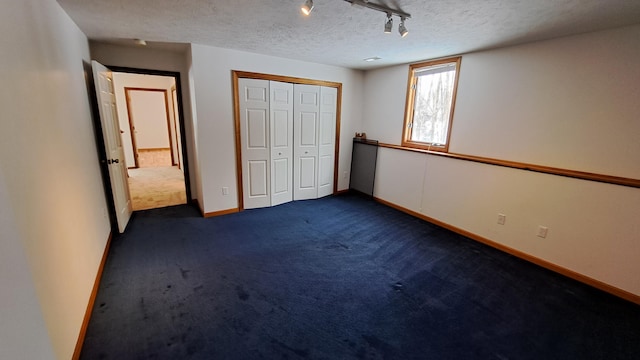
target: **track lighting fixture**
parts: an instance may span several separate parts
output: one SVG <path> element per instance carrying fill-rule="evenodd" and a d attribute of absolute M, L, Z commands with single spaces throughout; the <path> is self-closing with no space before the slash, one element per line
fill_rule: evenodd
<path fill-rule="evenodd" d="M 401 36 L 401 37 L 405 37 L 408 33 L 408 31 L 405 26 L 405 19 L 406 18 L 402 17 L 399 26 L 398 30 Z"/>
<path fill-rule="evenodd" d="M 313 0 L 306 0 L 304 4 L 302 5 L 301 10 L 304 15 L 308 16 L 311 12 L 312 11 L 314 6 L 313 4 Z"/>
<path fill-rule="evenodd" d="M 395 15 L 400 17 L 401 21 L 398 29 L 401 36 L 404 37 L 409 33 L 405 25 L 405 20 L 411 17 L 410 13 L 406 13 L 401 10 L 393 9 L 385 5 L 373 3 L 368 0 L 343 0 L 355 6 L 359 6 L 378 11 L 386 13 L 387 19 L 385 23 L 384 32 L 386 33 L 390 33 L 393 26 L 392 16 Z M 312 0 L 306 0 L 304 4 L 302 5 L 301 10 L 304 15 L 309 15 L 314 7 Z"/>
<path fill-rule="evenodd" d="M 384 33 L 388 33 L 387 34 L 391 33 L 393 22 L 391 13 L 387 13 L 387 21 L 386 21 L 384 29 Z"/>

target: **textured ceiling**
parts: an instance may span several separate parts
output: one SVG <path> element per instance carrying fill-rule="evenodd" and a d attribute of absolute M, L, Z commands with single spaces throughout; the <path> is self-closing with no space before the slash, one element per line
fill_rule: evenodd
<path fill-rule="evenodd" d="M 301 0 L 57 0 L 65 10 L 90 39 L 123 43 L 133 43 L 125 39 L 141 38 L 148 41 L 153 48 L 154 42 L 169 43 L 194 43 L 359 69 L 365 69 L 433 58 L 479 50 L 640 23 L 640 0 L 630 0 L 374 0 L 370 1 L 401 9 L 413 16 L 405 22 L 410 34 L 402 39 L 396 30 L 400 20 L 394 16 L 394 25 L 392 34 L 383 34 L 386 14 L 360 7 L 353 7 L 347 2 L 339 0 L 314 0 L 315 7 L 310 17 L 303 16 L 300 11 Z M 368 63 L 362 59 L 376 56 L 382 60 Z"/>

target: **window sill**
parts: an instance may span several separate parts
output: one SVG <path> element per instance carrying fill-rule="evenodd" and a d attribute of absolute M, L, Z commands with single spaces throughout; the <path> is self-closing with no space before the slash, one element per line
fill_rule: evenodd
<path fill-rule="evenodd" d="M 447 145 L 435 145 L 427 143 L 414 142 L 410 141 L 406 141 L 402 143 L 401 147 L 405 149 L 412 149 L 431 152 L 445 153 L 449 150 Z"/>

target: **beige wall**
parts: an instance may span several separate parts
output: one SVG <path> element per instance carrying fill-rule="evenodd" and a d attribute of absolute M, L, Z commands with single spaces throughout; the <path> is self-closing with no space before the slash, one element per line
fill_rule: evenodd
<path fill-rule="evenodd" d="M 639 179 L 640 129 L 640 89 L 638 85 L 640 78 L 640 26 L 629 27 L 467 55 L 463 57 L 450 151 L 459 153 L 476 155 Z"/>
<path fill-rule="evenodd" d="M 232 70 L 236 70 L 338 82 L 343 84 L 342 103 L 338 190 L 347 189 L 351 155 L 351 142 L 355 131 L 359 131 L 362 118 L 362 86 L 363 72 L 355 70 L 255 54 L 194 44 L 191 51 L 192 75 L 194 90 L 194 118 L 197 118 L 197 140 L 199 152 L 202 187 L 202 202 L 205 212 L 219 211 L 238 207 L 237 190 L 232 83 Z M 229 187 L 229 195 L 222 195 L 222 187 Z"/>
<path fill-rule="evenodd" d="M 110 232 L 110 228 L 82 62 L 89 62 L 89 49 L 87 39 L 54 0 L 7 0 L 2 3 L 0 14 L 0 76 L 4 83 L 0 95 L 0 106 L 3 110 L 0 134 L 0 317 L 0 359 L 68 359 L 72 356 L 102 255 Z"/>
<path fill-rule="evenodd" d="M 118 117 L 127 166 L 130 167 L 135 167 L 135 160 L 133 150 L 126 97 L 125 91 L 125 87 L 151 89 L 162 89 L 166 91 L 168 95 L 168 102 L 170 120 L 173 126 L 173 117 L 171 93 L 172 87 L 176 85 L 173 77 L 134 74 L 130 73 L 121 73 L 115 72 L 113 75 L 114 93 L 115 92 Z M 160 105 L 159 111 L 165 112 L 164 105 Z M 175 134 L 172 134 L 173 145 L 175 146 Z M 160 118 L 166 117 L 166 115 L 161 114 Z M 151 106 L 157 112 L 158 108 Z M 163 97 L 165 93 L 160 93 Z M 166 147 L 170 147 L 167 143 Z"/>
<path fill-rule="evenodd" d="M 640 69 L 637 65 L 640 58 L 640 25 L 494 50 L 463 55 L 450 147 L 452 152 L 640 179 L 640 101 Z M 383 148 L 380 152 L 376 175 L 375 196 L 640 296 L 640 264 L 637 260 L 640 253 L 640 189 L 594 182 Z M 400 145 L 403 122 L 408 64 L 367 72 L 365 76 L 365 100 L 363 128 L 370 138 Z M 549 227 L 547 239 L 536 237 L 536 230 L 541 225 Z M 497 213 L 507 214 L 506 225 L 497 225 Z"/>

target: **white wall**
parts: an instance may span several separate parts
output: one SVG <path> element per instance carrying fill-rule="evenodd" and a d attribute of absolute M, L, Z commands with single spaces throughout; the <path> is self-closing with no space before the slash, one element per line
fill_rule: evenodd
<path fill-rule="evenodd" d="M 191 192 L 191 196 L 200 199 L 202 194 L 200 180 L 199 160 L 197 156 L 197 147 L 194 134 L 196 130 L 194 126 L 195 120 L 192 116 L 192 106 L 190 78 L 190 52 L 186 47 L 184 52 L 180 52 L 156 49 L 145 47 L 128 47 L 90 41 L 91 57 L 105 65 L 155 70 L 180 72 L 180 82 L 183 104 L 188 166 Z"/>
<path fill-rule="evenodd" d="M 0 6 L 0 77 L 3 81 L 0 97 L 0 106 L 3 110 L 0 135 L 0 318 L 0 359 L 69 359 L 72 355 L 109 233 L 110 228 L 82 62 L 90 60 L 87 39 L 54 0 L 6 0 Z"/>
<path fill-rule="evenodd" d="M 639 178 L 640 130 L 640 88 L 638 84 L 640 77 L 640 25 L 636 26 L 479 53 L 463 56 L 452 133 L 450 152 L 456 152 L 632 178 Z"/>
<path fill-rule="evenodd" d="M 362 116 L 362 85 L 363 75 L 361 71 L 255 54 L 194 44 L 191 49 L 192 73 L 194 92 L 194 118 L 197 118 L 197 137 L 202 185 L 202 203 L 205 212 L 210 212 L 238 208 L 237 189 L 232 84 L 232 70 L 236 70 L 337 82 L 343 83 L 342 103 L 338 190 L 347 189 L 351 155 L 351 142 L 355 131 L 360 131 Z M 222 195 L 222 187 L 230 187 L 229 195 Z"/>
<path fill-rule="evenodd" d="M 169 121 L 167 118 L 167 108 L 168 104 L 165 98 L 165 93 L 150 91 L 133 90 L 129 92 L 130 102 L 130 110 L 135 126 L 135 136 L 138 149 L 145 149 L 170 148 L 169 135 Z"/>
<path fill-rule="evenodd" d="M 640 69 L 637 65 L 640 58 L 640 25 L 518 46 L 463 55 L 450 147 L 451 152 L 635 178 L 640 178 L 640 101 Z M 381 148 L 376 173 L 375 196 L 632 293 L 640 296 L 640 221 L 640 189 L 600 183 L 385 148 Z M 399 145 L 401 140 L 408 65 L 368 71 L 365 76 L 365 104 L 363 128 L 370 138 Z M 548 226 L 547 239 L 536 237 L 538 225 Z M 497 225 L 497 213 L 507 214 L 506 225 Z"/>
<path fill-rule="evenodd" d="M 174 77 L 127 73 L 121 73 L 115 72 L 113 75 L 113 80 L 118 116 L 125 155 L 125 160 L 128 167 L 134 167 L 135 163 L 129 123 L 129 117 L 126 100 L 125 87 L 152 89 L 164 89 L 168 94 L 168 99 L 171 103 L 171 90 L 175 83 Z M 165 109 L 163 104 L 160 109 L 164 113 Z M 173 117 L 173 111 L 169 111 L 169 115 Z M 173 104 L 168 104 L 170 109 Z M 164 93 L 161 93 L 164 99 Z M 166 117 L 166 115 L 161 116 Z"/>

